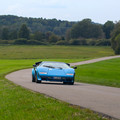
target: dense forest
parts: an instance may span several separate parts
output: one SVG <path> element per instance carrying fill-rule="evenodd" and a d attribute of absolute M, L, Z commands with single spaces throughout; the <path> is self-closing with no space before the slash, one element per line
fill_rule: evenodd
<path fill-rule="evenodd" d="M 52 44 L 57 45 L 102 45 L 106 46 L 111 45 L 111 40 L 110 42 L 111 36 L 111 34 L 114 29 L 116 25 L 117 24 L 112 22 L 114 21 L 108 21 L 104 24 L 101 24 L 93 22 L 91 19 L 84 19 L 80 21 L 76 22 L 63 21 L 55 19 L 32 18 L 21 17 L 10 15 L 1 15 L 0 18 L 0 44 L 27 44 L 31 45 L 35 44 L 44 45 Z"/>
<path fill-rule="evenodd" d="M 0 29 L 4 28 L 5 27 L 9 28 L 10 31 L 19 30 L 19 28 L 20 28 L 22 24 L 26 24 L 29 29 L 31 33 L 33 33 L 37 31 L 40 31 L 44 33 L 50 31 L 57 35 L 65 35 L 66 30 L 72 27 L 73 24 L 75 24 L 75 22 L 61 21 L 62 20 L 53 19 L 49 19 L 37 18 L 33 18 L 21 17 L 10 15 L 1 15 L 0 18 Z"/>

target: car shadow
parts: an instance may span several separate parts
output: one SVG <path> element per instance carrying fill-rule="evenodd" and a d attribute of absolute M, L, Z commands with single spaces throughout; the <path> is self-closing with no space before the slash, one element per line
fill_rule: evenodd
<path fill-rule="evenodd" d="M 68 84 L 64 84 L 61 82 L 51 82 L 42 81 L 42 82 L 38 84 L 41 84 L 52 85 L 56 85 L 69 86 L 88 86 L 88 84 L 80 83 L 76 83 L 75 81 L 74 85 Z"/>
<path fill-rule="evenodd" d="M 64 84 L 61 82 L 41 82 L 40 84 L 53 85 L 70 85 L 68 84 Z"/>

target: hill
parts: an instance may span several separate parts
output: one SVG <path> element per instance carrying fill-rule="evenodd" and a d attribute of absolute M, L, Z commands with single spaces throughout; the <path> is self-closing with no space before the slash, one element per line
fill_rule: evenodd
<path fill-rule="evenodd" d="M 8 27 L 9 29 L 9 30 L 13 31 L 14 30 L 18 30 L 23 23 L 25 23 L 29 28 L 32 33 L 37 32 L 35 31 L 40 31 L 44 33 L 50 31 L 56 34 L 57 35 L 59 35 L 64 36 L 66 31 L 67 31 L 67 29 L 71 28 L 74 23 L 75 25 L 75 22 L 61 21 L 62 20 L 52 19 L 48 19 L 38 18 L 34 18 L 28 17 L 30 18 L 24 17 L 20 17 L 12 15 L 0 15 L 0 30 L 4 28 L 4 27 Z"/>

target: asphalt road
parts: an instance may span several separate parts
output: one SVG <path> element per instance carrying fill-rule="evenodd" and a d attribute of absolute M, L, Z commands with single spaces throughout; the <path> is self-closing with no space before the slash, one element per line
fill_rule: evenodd
<path fill-rule="evenodd" d="M 83 107 L 88 108 L 95 111 L 106 114 L 115 118 L 120 119 L 120 88 L 109 87 L 96 85 L 80 83 L 77 83 L 76 81 L 75 85 L 64 85 L 61 83 L 44 82 L 40 83 L 42 84 L 32 83 L 32 77 L 31 69 L 23 69 L 25 70 L 21 70 L 8 74 L 6 77 L 7 79 L 11 81 L 28 89 L 42 93 L 60 100 L 65 101 L 71 104 L 76 105 Z M 96 59 L 83 62 L 80 62 L 72 64 L 71 65 L 85 64 L 90 62 L 91 63 L 103 60 L 111 59 L 111 57 L 106 57 L 104 58 Z M 120 57 L 120 56 L 114 56 L 114 58 L 119 57 Z"/>

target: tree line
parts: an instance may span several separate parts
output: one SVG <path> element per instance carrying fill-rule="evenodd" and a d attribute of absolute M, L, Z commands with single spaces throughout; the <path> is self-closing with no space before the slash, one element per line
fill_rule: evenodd
<path fill-rule="evenodd" d="M 110 37 L 111 32 L 114 28 L 114 23 L 111 21 L 107 21 L 104 25 L 92 22 L 92 20 L 90 19 L 85 19 L 81 21 L 75 23 L 69 28 L 65 30 L 63 35 L 58 35 L 51 31 L 43 32 L 40 30 L 33 32 L 32 32 L 30 27 L 25 23 L 23 25 L 22 23 L 19 29 L 12 28 L 14 29 L 12 31 L 10 26 L 8 25 L 4 27 L 1 27 L 0 32 L 0 43 L 4 43 L 21 44 L 49 44 L 66 45 L 107 45 L 107 46 L 111 44 L 110 41 Z M 11 20 L 9 21 L 13 21 L 15 20 Z M 8 16 L 9 17 L 11 18 L 12 17 Z M 3 25 L 5 24 L 4 22 Z"/>
<path fill-rule="evenodd" d="M 65 36 L 59 36 L 55 34 L 54 33 L 49 31 L 45 33 L 41 32 L 42 31 L 37 31 L 33 33 L 31 33 L 29 28 L 28 28 L 26 24 L 22 24 L 19 30 L 17 31 L 18 30 L 10 31 L 8 28 L 4 27 L 1 33 L 1 38 L 0 43 L 3 44 L 7 43 L 8 44 L 34 44 L 45 45 L 49 44 L 64 45 L 106 45 L 110 45 L 110 40 L 103 37 L 103 33 L 101 28 L 100 28 L 98 24 L 98 28 L 96 27 L 96 29 L 92 30 L 94 28 L 90 27 L 88 31 L 87 30 L 83 30 L 85 31 L 86 31 L 86 33 L 85 35 L 82 29 L 79 28 L 79 26 L 76 29 L 77 24 L 70 29 L 67 31 Z M 98 29 L 102 32 L 97 32 Z M 81 36 L 82 34 L 83 33 L 84 36 Z M 79 34 L 78 31 L 81 31 Z M 92 25 L 95 26 L 93 25 L 97 26 L 95 24 Z M 84 28 L 88 29 L 87 27 Z M 79 25 L 79 22 L 78 24 Z M 95 35 L 96 34 L 98 35 Z"/>
<path fill-rule="evenodd" d="M 61 35 L 61 36 L 65 35 L 65 31 L 70 28 L 71 28 L 74 23 L 75 25 L 75 22 L 71 22 L 65 21 L 54 19 L 48 19 L 38 18 L 34 18 L 28 17 L 30 18 L 25 17 L 21 17 L 10 15 L 0 15 L 0 31 L 5 27 L 6 27 L 11 31 L 19 30 L 19 29 L 23 23 L 26 24 L 29 29 L 31 33 L 33 33 L 37 31 L 41 31 L 41 32 L 45 33 L 49 31 L 52 32 L 57 35 Z"/>
<path fill-rule="evenodd" d="M 62 21 L 54 19 L 50 20 L 39 18 L 26 18 L 14 16 L 8 16 L 10 15 L 6 16 L 0 16 L 3 19 L 0 19 L 0 44 L 27 44 L 34 45 L 32 44 L 46 45 L 50 44 L 59 45 L 100 45 L 109 46 L 111 45 L 116 54 L 120 54 L 120 44 L 120 22 L 113 23 L 113 21 L 108 21 L 104 24 L 101 24 L 93 22 L 91 19 L 84 19 L 78 22 L 74 22 Z M 64 26 L 65 29 L 59 34 L 52 30 L 57 27 L 62 30 L 60 26 Z M 42 29 L 43 25 L 45 28 L 45 26 L 49 27 L 44 31 L 42 31 Z M 35 23 L 37 25 L 35 29 L 34 27 Z M 47 29 L 50 28 L 52 29 Z M 42 23 L 42 27 L 41 26 Z"/>
<path fill-rule="evenodd" d="M 108 39 L 112 36 L 110 36 L 110 32 L 112 31 L 114 27 L 114 23 L 112 21 L 108 21 L 104 24 L 93 23 L 91 19 L 85 19 L 81 21 L 77 22 L 61 21 L 62 20 L 51 19 L 35 18 L 31 18 L 21 17 L 10 15 L 1 15 L 0 18 L 0 37 L 1 39 L 1 34 L 3 30 L 11 33 L 8 33 L 10 34 L 9 39 L 15 38 L 17 37 L 16 35 L 18 31 L 24 22 L 28 28 L 30 32 L 30 33 L 34 33 L 38 31 L 43 32 L 41 33 L 51 32 L 59 36 L 63 36 L 67 38 L 67 39 L 83 37 L 84 38 L 104 38 Z M 7 38 L 8 35 L 5 37 Z M 6 30 L 3 29 L 6 28 Z M 66 32 L 67 30 L 67 34 Z"/>

